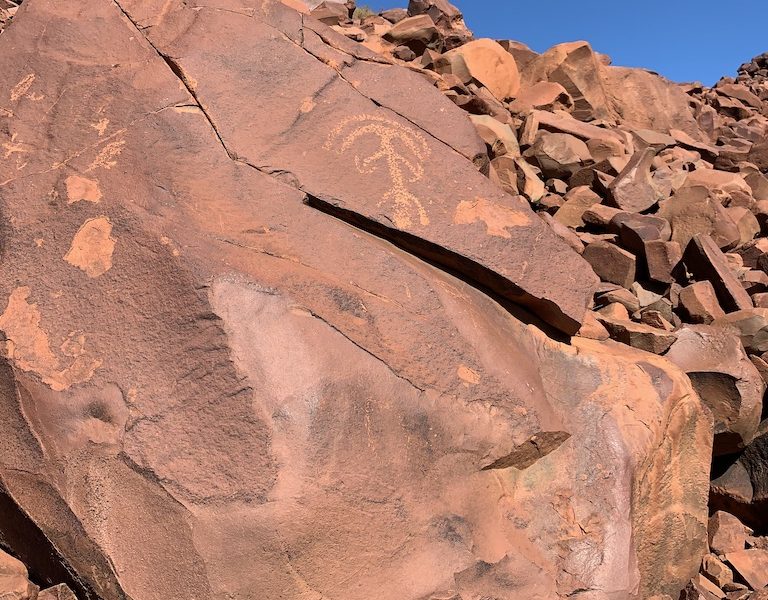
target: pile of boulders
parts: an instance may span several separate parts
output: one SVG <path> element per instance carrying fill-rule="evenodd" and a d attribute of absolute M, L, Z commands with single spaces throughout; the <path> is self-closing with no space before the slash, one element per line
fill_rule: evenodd
<path fill-rule="evenodd" d="M 30 581 L 28 572 L 24 564 L 12 556 L 0 550 L 0 599 L 5 600 L 77 600 L 76 596 L 66 584 L 59 584 L 42 590 L 36 585 Z"/>
<path fill-rule="evenodd" d="M 472 38 L 458 10 L 444 0 L 411 1 L 409 7 L 356 18 L 354 5 L 334 12 L 326 1 L 311 12 L 332 27 L 391 60 L 423 75 L 466 112 L 487 146 L 487 158 L 479 167 L 509 194 L 525 196 L 543 220 L 590 264 L 602 282 L 594 298 L 594 308 L 578 335 L 598 340 L 611 339 L 667 358 L 685 371 L 715 418 L 714 468 L 711 510 L 728 510 L 756 529 L 768 527 L 764 509 L 768 503 L 768 421 L 763 420 L 763 398 L 768 380 L 768 157 L 768 54 L 742 67 L 738 79 L 724 79 L 711 89 L 696 84 L 676 85 L 648 71 L 610 66 L 610 58 L 594 52 L 587 42 L 561 44 L 540 55 L 519 42 Z M 768 573 L 768 554 L 759 539 L 743 534 L 737 543 L 705 557 L 701 580 L 692 582 L 688 597 L 745 598 L 768 583 L 752 571 Z M 716 531 L 726 519 L 734 529 L 746 527 L 728 513 L 716 512 L 712 526 Z"/>
<path fill-rule="evenodd" d="M 18 8 L 22 0 L 15 1 L 11 0 L 0 0 L 0 33 L 2 33 L 3 29 L 8 25 L 18 9 Z"/>
<path fill-rule="evenodd" d="M 738 76 L 736 80 L 740 83 L 744 83 L 748 85 L 763 84 L 768 80 L 768 51 L 754 58 L 750 61 L 741 65 L 738 70 Z"/>

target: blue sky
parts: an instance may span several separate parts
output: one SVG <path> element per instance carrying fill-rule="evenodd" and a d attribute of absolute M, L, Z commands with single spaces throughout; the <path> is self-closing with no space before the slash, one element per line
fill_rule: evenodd
<path fill-rule="evenodd" d="M 735 76 L 738 65 L 768 50 L 768 0 L 732 0 L 728 2 L 709 0 L 549 0 L 451 0 L 464 14 L 468 25 L 478 37 L 505 38 L 519 40 L 540 52 L 557 43 L 583 39 L 589 41 L 595 49 L 611 56 L 615 65 L 645 67 L 676 81 L 700 81 L 711 86 L 723 75 Z M 366 3 L 375 9 L 408 5 L 405 0 L 386 2 L 375 0 Z M 358 5 L 366 4 L 365 0 L 358 0 Z"/>

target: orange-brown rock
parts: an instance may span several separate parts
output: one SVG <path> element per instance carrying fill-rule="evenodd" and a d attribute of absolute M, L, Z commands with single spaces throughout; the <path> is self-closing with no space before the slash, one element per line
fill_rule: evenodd
<path fill-rule="evenodd" d="M 753 308 L 752 302 L 748 294 L 730 269 L 724 256 L 710 236 L 697 234 L 692 239 L 684 252 L 683 263 L 696 280 L 707 280 L 711 282 L 714 288 L 721 306 L 727 312 Z"/>
<path fill-rule="evenodd" d="M 477 39 L 446 53 L 436 61 L 436 70 L 440 73 L 450 73 L 456 75 L 462 82 L 467 83 L 474 79 L 484 85 L 499 101 L 514 97 L 520 89 L 520 76 L 514 58 L 492 39 Z"/>
<path fill-rule="evenodd" d="M 733 568 L 747 583 L 754 590 L 760 590 L 768 585 L 768 550 L 760 549 L 747 549 L 726 554 L 726 560 Z"/>
<path fill-rule="evenodd" d="M 686 319 L 689 323 L 710 324 L 715 320 L 725 316 L 724 312 L 718 301 L 716 293 L 710 281 L 704 280 L 692 284 L 682 289 L 679 294 L 679 303 Z"/>
<path fill-rule="evenodd" d="M 743 551 L 745 547 L 747 532 L 743 524 L 734 516 L 726 512 L 720 511 L 716 511 L 709 520 L 709 531 L 708 536 L 710 548 L 715 554 L 722 555 Z"/>
<path fill-rule="evenodd" d="M 588 245 L 582 256 L 592 267 L 601 280 L 628 288 L 632 285 L 635 278 L 636 268 L 636 257 L 630 253 L 609 242 L 598 241 Z"/>
<path fill-rule="evenodd" d="M 676 334 L 671 332 L 662 330 L 652 326 L 627 320 L 614 319 L 604 314 L 598 313 L 596 318 L 607 330 L 611 338 L 626 345 L 655 354 L 663 354 L 670 348 L 677 338 Z"/>
<path fill-rule="evenodd" d="M 729 313 L 719 318 L 715 322 L 732 328 L 736 330 L 745 349 L 752 353 L 760 354 L 768 351 L 768 309 L 762 308 L 749 308 Z"/>
<path fill-rule="evenodd" d="M 679 243 L 674 241 L 652 240 L 643 242 L 643 253 L 645 257 L 648 275 L 652 280 L 670 284 L 674 282 L 673 272 L 682 258 L 682 250 Z"/>
<path fill-rule="evenodd" d="M 714 454 L 731 454 L 748 445 L 757 433 L 762 411 L 762 401 L 766 386 L 759 373 L 745 352 L 736 333 L 724 328 L 704 325 L 684 326 L 676 332 L 676 340 L 665 357 L 686 372 L 703 402 L 712 410 L 715 421 L 715 435 Z"/>
<path fill-rule="evenodd" d="M 27 569 L 19 560 L 0 550 L 0 597 L 4 600 L 36 600 L 38 597 L 38 587 L 30 582 Z"/>
<path fill-rule="evenodd" d="M 635 153 L 624 169 L 613 181 L 608 188 L 609 198 L 612 205 L 622 210 L 630 212 L 641 212 L 650 208 L 663 199 L 653 182 L 650 168 L 656 152 L 651 148 L 646 148 L 639 152 Z"/>
<path fill-rule="evenodd" d="M 662 358 L 617 344 L 576 338 L 572 347 L 545 336 L 547 327 L 513 301 L 550 281 L 577 308 L 564 325 L 556 297 L 530 309 L 575 332 L 591 299 L 595 281 L 586 264 L 517 198 L 501 193 L 449 139 L 456 127 L 473 127 L 438 91 L 377 60 L 356 43 L 274 1 L 214 4 L 192 0 L 96 0 L 82 4 L 30 0 L 0 38 L 0 86 L 6 99 L 21 82 L 29 88 L 12 103 L 14 117 L 0 116 L 2 142 L 20 148 L 0 165 L 4 223 L 0 285 L 4 356 L 0 371 L 0 472 L 3 500 L 37 533 L 41 551 L 23 558 L 53 561 L 79 582 L 79 595 L 105 600 L 175 598 L 305 598 L 310 595 L 359 600 L 471 597 L 569 598 L 589 588 L 619 599 L 677 593 L 696 572 L 706 548 L 707 491 L 713 427 L 686 375 Z M 90 273 L 65 259 L 80 228 L 91 219 L 107 219 L 112 231 L 88 238 L 78 262 L 102 267 Z M 75 174 L 98 183 L 100 202 L 68 202 L 66 180 Z M 478 287 L 490 256 L 510 270 L 493 300 Z M 457 278 L 444 270 L 461 245 L 472 265 Z M 393 107 L 398 96 L 411 99 L 409 113 Z"/>
<path fill-rule="evenodd" d="M 573 105 L 573 100 L 563 86 L 558 83 L 543 81 L 521 90 L 509 106 L 510 111 L 514 113 L 523 113 L 532 109 L 549 110 L 565 110 L 566 112 L 572 109 Z"/>

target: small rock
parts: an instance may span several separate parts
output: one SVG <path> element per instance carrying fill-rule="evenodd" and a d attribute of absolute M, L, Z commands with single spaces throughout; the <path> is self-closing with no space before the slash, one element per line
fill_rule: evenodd
<path fill-rule="evenodd" d="M 633 347 L 656 354 L 662 354 L 667 351 L 677 338 L 674 333 L 663 331 L 647 325 L 626 320 L 620 320 L 609 317 L 600 311 L 597 315 L 597 319 L 608 331 L 612 339 Z"/>
<path fill-rule="evenodd" d="M 712 552 L 721 556 L 738 552 L 743 551 L 745 548 L 747 533 L 745 526 L 734 516 L 728 513 L 721 511 L 717 511 L 710 517 L 708 527 L 708 533 L 709 545 Z"/>
<path fill-rule="evenodd" d="M 586 186 L 581 186 L 570 190 L 563 198 L 565 202 L 555 215 L 555 219 L 564 225 L 575 228 L 581 227 L 585 226 L 584 213 L 596 204 L 600 202 L 600 198 L 596 193 Z"/>
<path fill-rule="evenodd" d="M 661 198 L 653 184 L 651 173 L 651 166 L 656 151 L 651 148 L 645 148 L 634 155 L 625 168 L 608 187 L 609 199 L 612 205 L 628 212 L 641 212 L 654 206 Z"/>
<path fill-rule="evenodd" d="M 704 557 L 702 565 L 702 573 L 719 588 L 723 589 L 725 585 L 733 583 L 733 571 L 713 554 L 709 554 Z"/>
<path fill-rule="evenodd" d="M 33 600 L 37 597 L 38 587 L 31 583 L 28 578 L 28 573 L 26 567 L 19 560 L 0 550 L 0 598 L 3 600 Z"/>
<path fill-rule="evenodd" d="M 736 311 L 753 307 L 751 299 L 738 280 L 731 271 L 724 256 L 711 237 L 707 235 L 697 234 L 693 238 L 685 250 L 682 261 L 687 269 L 696 280 L 706 280 L 710 281 L 717 295 L 720 305 L 727 311 Z"/>
<path fill-rule="evenodd" d="M 601 341 L 608 340 L 610 336 L 606 328 L 602 325 L 591 311 L 588 311 L 585 315 L 581 328 L 576 335 L 580 337 Z"/>
<path fill-rule="evenodd" d="M 688 322 L 698 324 L 710 324 L 716 319 L 724 317 L 725 313 L 720 306 L 714 289 L 712 285 L 709 281 L 700 281 L 680 290 L 679 299 L 679 303 Z"/>
<path fill-rule="evenodd" d="M 643 253 L 645 255 L 647 268 L 650 279 L 663 283 L 670 283 L 674 282 L 673 272 L 682 258 L 683 253 L 679 243 L 674 241 L 652 240 L 644 242 Z"/>
<path fill-rule="evenodd" d="M 616 284 L 626 288 L 630 287 L 634 281 L 636 270 L 636 260 L 635 256 L 611 243 L 599 241 L 588 245 L 582 256 L 592 267 L 601 280 Z"/>

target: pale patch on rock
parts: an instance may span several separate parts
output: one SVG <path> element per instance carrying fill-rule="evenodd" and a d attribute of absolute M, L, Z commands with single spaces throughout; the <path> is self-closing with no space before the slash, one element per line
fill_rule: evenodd
<path fill-rule="evenodd" d="M 67 203 L 70 204 L 80 201 L 85 201 L 97 203 L 101 200 L 102 194 L 100 190 L 98 181 L 89 179 L 76 175 L 72 175 L 66 179 L 65 183 L 68 197 Z"/>
<path fill-rule="evenodd" d="M 91 127 L 97 131 L 99 135 L 99 137 L 103 136 L 109 124 L 109 119 L 103 118 L 96 123 L 91 124 Z"/>
<path fill-rule="evenodd" d="M 30 73 L 23 78 L 17 84 L 11 91 L 10 98 L 12 102 L 16 102 L 20 98 L 27 93 L 34 81 L 36 77 L 34 73 Z"/>
<path fill-rule="evenodd" d="M 524 213 L 506 206 L 491 202 L 483 198 L 477 198 L 472 201 L 461 201 L 457 207 L 454 219 L 454 224 L 471 224 L 477 221 L 485 222 L 487 229 L 487 234 L 508 239 L 512 238 L 507 228 L 514 227 L 522 227 L 530 224 L 530 217 Z"/>
<path fill-rule="evenodd" d="M 85 336 L 78 332 L 71 333 L 61 345 L 61 353 L 74 359 L 70 365 L 62 369 L 58 358 L 51 349 L 47 333 L 40 325 L 41 315 L 36 304 L 27 302 L 31 288 L 24 286 L 15 289 L 10 295 L 7 307 L 0 317 L 0 328 L 6 336 L 5 355 L 21 370 L 35 373 L 40 376 L 43 382 L 55 391 L 62 391 L 74 385 L 90 380 L 101 361 L 87 356 L 85 350 Z"/>
<path fill-rule="evenodd" d="M 470 368 L 462 364 L 457 369 L 457 374 L 459 378 L 467 384 L 477 385 L 480 381 L 480 377 L 478 373 Z"/>
<path fill-rule="evenodd" d="M 78 231 L 73 240 L 70 249 L 64 257 L 66 261 L 82 270 L 91 278 L 96 278 L 108 271 L 111 267 L 115 241 L 111 236 L 112 226 L 108 218 L 102 216 L 87 220 Z"/>

